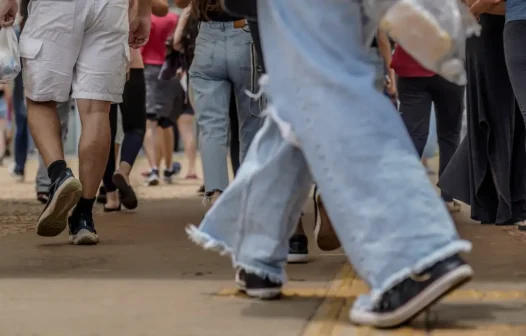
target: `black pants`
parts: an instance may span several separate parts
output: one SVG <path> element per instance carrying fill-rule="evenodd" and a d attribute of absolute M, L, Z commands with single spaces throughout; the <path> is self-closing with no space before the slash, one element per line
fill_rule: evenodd
<path fill-rule="evenodd" d="M 526 20 L 518 20 L 516 21 L 506 22 L 503 35 L 504 41 L 504 47 L 507 69 L 515 96 L 523 116 L 526 120 L 526 47 L 522 44 L 526 33 Z"/>
<path fill-rule="evenodd" d="M 145 133 L 146 123 L 146 105 L 145 82 L 144 73 L 143 69 L 130 69 L 130 79 L 126 82 L 123 95 L 123 102 L 120 104 L 124 137 L 121 149 L 121 162 L 125 162 L 133 166 L 135 160 L 142 146 Z M 117 130 L 117 121 L 118 105 L 112 104 L 110 111 L 110 115 L 111 141 L 109 157 L 103 178 L 103 184 L 108 192 L 116 191 L 116 187 L 113 183 L 112 178 L 116 168 L 115 138 Z"/>
<path fill-rule="evenodd" d="M 454 84 L 436 75 L 432 77 L 400 77 L 398 81 L 398 89 L 400 104 L 400 113 L 420 157 L 423 153 L 429 133 L 430 116 L 433 103 L 435 108 L 438 142 L 440 154 L 439 175 L 444 171 L 459 145 L 462 120 L 464 92 L 464 87 Z M 442 192 L 443 199 L 448 202 L 453 199 Z"/>

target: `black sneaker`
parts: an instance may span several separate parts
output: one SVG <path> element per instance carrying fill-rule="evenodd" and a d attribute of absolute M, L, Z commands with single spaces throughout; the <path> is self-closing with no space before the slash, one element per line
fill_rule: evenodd
<path fill-rule="evenodd" d="M 418 274 L 414 274 L 395 286 L 384 294 L 374 308 L 370 311 L 366 311 L 352 308 L 350 312 L 350 321 L 357 324 L 369 325 L 380 328 L 390 328 L 399 326 L 407 322 L 432 305 L 446 295 L 467 282 L 472 278 L 473 273 L 473 269 L 468 265 L 457 255 L 456 255 L 440 261 Z"/>
<path fill-rule="evenodd" d="M 81 197 L 82 193 L 82 186 L 79 180 L 75 178 L 71 170 L 68 168 L 62 172 L 57 180 L 50 186 L 48 202 L 37 221 L 36 230 L 38 235 L 42 236 L 51 237 L 59 235 L 67 226 L 67 220 L 69 211 L 75 206 Z"/>
<path fill-rule="evenodd" d="M 69 235 L 69 239 L 70 243 L 77 245 L 94 245 L 99 242 L 99 238 L 95 229 L 93 219 L 91 215 L 85 214 L 80 214 L 77 216 L 70 216 L 68 221 L 70 230 Z"/>
<path fill-rule="evenodd" d="M 308 263 L 308 239 L 306 235 L 294 234 L 289 240 L 289 252 L 287 258 L 288 263 Z"/>
<path fill-rule="evenodd" d="M 171 184 L 172 182 L 173 176 L 177 175 L 181 170 L 181 166 L 180 163 L 176 162 L 173 162 L 170 170 L 164 170 L 163 175 L 163 180 L 167 183 Z"/>
<path fill-rule="evenodd" d="M 268 300 L 277 298 L 281 296 L 281 292 L 282 284 L 273 282 L 267 278 L 263 278 L 257 275 L 251 273 L 247 273 L 243 268 L 237 268 L 236 273 L 235 280 L 237 288 L 251 297 L 260 299 L 264 300 Z"/>

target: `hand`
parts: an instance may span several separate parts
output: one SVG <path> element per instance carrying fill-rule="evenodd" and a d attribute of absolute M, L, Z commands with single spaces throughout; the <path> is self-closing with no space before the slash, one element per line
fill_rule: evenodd
<path fill-rule="evenodd" d="M 397 95 L 396 79 L 394 70 L 393 69 L 389 69 L 388 72 L 388 78 L 389 80 L 386 86 L 387 91 L 390 96 L 392 96 L 396 97 Z"/>
<path fill-rule="evenodd" d="M 137 16 L 130 22 L 129 43 L 131 48 L 137 49 L 143 46 L 147 43 L 149 37 L 151 24 L 151 16 Z"/>
<path fill-rule="evenodd" d="M 477 0 L 473 2 L 472 2 L 470 7 L 470 11 L 474 16 L 478 18 L 480 15 L 487 12 L 497 5 L 503 1 L 501 0 Z"/>
<path fill-rule="evenodd" d="M 0 12 L 0 26 L 5 27 L 11 26 L 14 23 L 16 15 L 18 11 L 18 4 L 16 0 L 3 0 L 3 4 L 1 5 Z"/>

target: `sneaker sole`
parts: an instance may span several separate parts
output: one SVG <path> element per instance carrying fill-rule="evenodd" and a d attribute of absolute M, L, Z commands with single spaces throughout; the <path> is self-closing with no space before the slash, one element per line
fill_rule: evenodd
<path fill-rule="evenodd" d="M 70 243 L 74 244 L 75 245 L 94 245 L 98 244 L 99 240 L 98 236 L 94 233 L 85 229 L 81 229 L 76 235 L 70 235 L 69 239 Z"/>
<path fill-rule="evenodd" d="M 308 263 L 309 259 L 309 258 L 308 254 L 288 254 L 287 258 L 287 262 L 290 264 L 301 264 Z"/>
<path fill-rule="evenodd" d="M 371 312 L 355 310 L 351 309 L 349 316 L 352 323 L 363 325 L 368 325 L 380 328 L 391 328 L 399 326 L 409 321 L 444 297 L 448 294 L 470 281 L 474 273 L 472 268 L 468 265 L 463 265 L 459 267 L 443 276 L 434 282 L 419 294 L 403 306 L 393 312 L 384 314 L 376 314 Z"/>
<path fill-rule="evenodd" d="M 82 195 L 82 185 L 78 179 L 71 177 L 62 184 L 57 190 L 47 209 L 43 212 L 37 221 L 36 227 L 36 231 L 38 235 L 46 237 L 53 237 L 62 233 L 67 226 L 67 219 L 69 212 L 78 202 Z"/>
<path fill-rule="evenodd" d="M 121 198 L 120 200 L 123 206 L 131 210 L 137 208 L 138 204 L 138 200 L 136 195 L 133 189 L 126 181 L 123 176 L 119 174 L 114 174 L 112 180 L 115 185 L 120 193 Z"/>
<path fill-rule="evenodd" d="M 341 247 L 341 244 L 331 224 L 330 220 L 323 221 L 321 213 L 323 210 L 324 216 L 328 219 L 325 208 L 321 205 L 320 198 L 319 194 L 315 194 L 315 206 L 317 209 L 315 222 L 314 237 L 318 247 L 323 251 L 333 251 Z"/>
<path fill-rule="evenodd" d="M 271 288 L 249 289 L 247 287 L 244 291 L 248 296 L 252 298 L 256 298 L 262 300 L 269 300 L 276 299 L 280 297 L 281 297 L 282 292 L 281 291 L 281 287 L 279 288 Z"/>

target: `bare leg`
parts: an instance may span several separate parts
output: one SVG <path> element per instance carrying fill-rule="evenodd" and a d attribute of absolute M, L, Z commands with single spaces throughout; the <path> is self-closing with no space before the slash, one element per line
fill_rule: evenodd
<path fill-rule="evenodd" d="M 0 160 L 2 160 L 5 154 L 6 148 L 7 138 L 6 140 L 5 132 L 7 124 L 7 123 L 6 119 L 2 118 L 0 121 Z"/>
<path fill-rule="evenodd" d="M 110 102 L 81 99 L 77 99 L 77 103 L 80 115 L 82 130 L 79 146 L 79 163 L 80 179 L 83 186 L 83 198 L 88 199 L 94 199 L 103 176 L 109 153 L 110 139 L 110 128 L 108 115 L 110 110 Z"/>
<path fill-rule="evenodd" d="M 164 140 L 163 138 L 162 129 L 158 126 L 154 128 L 153 137 L 154 141 L 155 163 L 156 168 L 160 168 L 161 164 L 161 161 L 163 157 Z"/>
<path fill-rule="evenodd" d="M 180 135 L 181 135 L 184 147 L 185 155 L 188 161 L 188 166 L 187 177 L 196 176 L 196 153 L 197 149 L 196 142 L 193 129 L 193 115 L 183 114 L 178 118 L 177 123 Z"/>
<path fill-rule="evenodd" d="M 27 98 L 27 103 L 28 123 L 31 134 L 38 149 L 43 158 L 46 167 L 49 167 L 50 164 L 59 160 L 64 160 L 63 147 L 61 137 L 61 127 L 59 118 L 56 109 L 56 102 L 35 102 Z"/>
<path fill-rule="evenodd" d="M 174 146 L 174 132 L 172 126 L 167 128 L 163 128 L 159 129 L 162 136 L 162 143 L 163 141 L 162 148 L 163 157 L 165 164 L 165 169 L 170 170 L 172 169 L 173 156 Z"/>
<path fill-rule="evenodd" d="M 158 169 L 157 160 L 157 152 L 155 144 L 155 130 L 157 126 L 157 121 L 147 120 L 147 124 L 146 132 L 144 140 L 144 147 L 149 164 L 151 169 Z"/>

